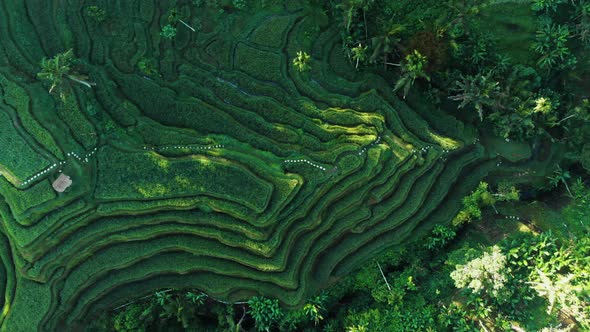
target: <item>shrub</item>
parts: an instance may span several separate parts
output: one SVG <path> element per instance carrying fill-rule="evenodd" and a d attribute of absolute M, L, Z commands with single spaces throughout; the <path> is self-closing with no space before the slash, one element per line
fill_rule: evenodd
<path fill-rule="evenodd" d="M 235 8 L 240 9 L 240 10 L 245 8 L 246 6 L 246 0 L 232 0 L 232 4 Z"/>
<path fill-rule="evenodd" d="M 270 331 L 280 320 L 283 316 L 283 312 L 282 312 L 277 299 L 272 300 L 264 297 L 253 297 L 248 301 L 249 309 L 249 313 L 255 321 L 255 326 L 258 331 Z"/>
<path fill-rule="evenodd" d="M 146 323 L 142 320 L 142 316 L 144 309 L 140 304 L 131 304 L 125 308 L 115 316 L 114 323 L 114 327 L 115 331 L 120 332 L 142 332 L 146 331 Z"/>
<path fill-rule="evenodd" d="M 507 276 L 510 272 L 510 268 L 506 266 L 507 259 L 498 246 L 493 246 L 491 252 L 485 252 L 481 257 L 474 259 L 463 265 L 457 265 L 455 269 L 450 275 L 454 281 L 456 288 L 467 289 L 476 294 L 484 294 L 491 297 L 498 297 L 506 282 Z"/>
<path fill-rule="evenodd" d="M 95 5 L 91 5 L 86 8 L 86 15 L 94 19 L 98 22 L 102 22 L 106 20 L 106 10 L 100 7 Z"/>
<path fill-rule="evenodd" d="M 177 30 L 175 27 L 170 24 L 166 24 L 162 29 L 160 33 L 161 36 L 168 39 L 172 39 L 176 36 Z"/>
<path fill-rule="evenodd" d="M 550 23 L 546 23 L 541 29 L 537 31 L 535 44 L 533 45 L 535 52 L 540 55 L 537 64 L 540 68 L 549 70 L 555 67 L 559 69 L 563 69 L 574 65 L 577 59 L 572 55 L 570 50 L 566 44 L 571 36 L 568 26 L 564 25 L 558 25 Z"/>
<path fill-rule="evenodd" d="M 581 163 L 584 168 L 588 172 L 590 172 L 590 144 L 585 144 L 582 150 L 581 157 Z"/>
<path fill-rule="evenodd" d="M 149 58 L 141 58 L 138 62 L 137 64 L 139 71 L 143 74 L 147 76 L 151 76 L 157 74 L 157 68 L 155 59 Z"/>
<path fill-rule="evenodd" d="M 444 225 L 436 225 L 432 231 L 430 236 L 426 238 L 426 243 L 423 245 L 430 250 L 443 248 L 449 241 L 453 239 L 456 235 L 455 231 L 449 227 Z"/>
<path fill-rule="evenodd" d="M 473 220 L 477 220 L 481 219 L 482 214 L 481 207 L 486 206 L 493 205 L 495 202 L 495 200 L 491 193 L 488 190 L 488 184 L 484 182 L 480 182 L 476 190 L 469 195 L 463 198 L 463 209 L 459 213 L 453 220 L 453 225 L 458 226 L 464 223 L 469 222 Z"/>
<path fill-rule="evenodd" d="M 558 5 L 566 2 L 566 0 L 533 0 L 532 9 L 535 11 L 548 11 L 550 10 L 555 12 L 557 9 Z"/>
<path fill-rule="evenodd" d="M 559 308 L 561 312 L 579 323 L 582 328 L 590 328 L 590 313 L 587 309 L 587 295 L 584 291 L 585 286 L 590 282 L 590 267 L 587 260 L 590 248 L 588 239 L 584 238 L 574 243 L 562 243 L 549 231 L 536 236 L 528 235 L 511 240 L 503 245 L 509 258 L 508 262 L 513 272 L 514 278 L 517 282 L 514 288 L 519 290 L 523 293 L 535 291 L 540 296 L 547 300 L 547 310 L 548 314 L 552 313 L 554 308 Z M 522 287 L 522 281 L 526 282 L 526 287 Z"/>

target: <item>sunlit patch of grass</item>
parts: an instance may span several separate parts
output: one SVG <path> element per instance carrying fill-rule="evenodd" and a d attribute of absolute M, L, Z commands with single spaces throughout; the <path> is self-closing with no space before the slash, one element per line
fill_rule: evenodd
<path fill-rule="evenodd" d="M 493 156 L 498 155 L 512 162 L 516 162 L 520 161 L 525 160 L 531 157 L 532 151 L 528 143 L 516 142 L 506 142 L 505 139 L 492 135 L 482 135 L 481 139 L 483 143 L 486 147 L 490 155 Z"/>
<path fill-rule="evenodd" d="M 520 220 L 497 216 L 493 211 L 487 211 L 482 220 L 473 222 L 468 225 L 465 235 L 459 242 L 469 243 L 473 246 L 477 246 L 482 244 L 487 245 L 494 245 L 506 238 L 521 233 L 534 233 L 534 230 L 528 225 Z M 508 209 L 499 208 L 501 214 L 511 215 L 514 213 L 508 211 Z"/>
<path fill-rule="evenodd" d="M 511 213 L 530 220 L 531 223 L 543 231 L 550 231 L 556 236 L 562 239 L 576 238 L 582 236 L 590 230 L 588 222 L 590 219 L 590 190 L 586 188 L 583 192 L 577 195 L 576 199 L 571 200 L 568 205 L 562 208 L 553 208 L 542 202 L 533 202 L 529 204 L 520 204 L 510 209 Z"/>
<path fill-rule="evenodd" d="M 10 302 L 6 302 L 2 311 L 2 315 L 1 313 L 0 317 L 5 317 L 8 313 L 10 310 Z"/>
<path fill-rule="evenodd" d="M 244 243 L 246 247 L 260 254 L 265 255 L 269 254 L 271 250 L 271 248 L 265 243 L 256 242 L 248 240 Z"/>
<path fill-rule="evenodd" d="M 448 137 L 442 136 L 439 135 L 431 131 L 430 136 L 430 137 L 444 149 L 453 150 L 460 148 L 462 146 L 461 142 L 458 141 Z"/>
<path fill-rule="evenodd" d="M 190 187 L 191 183 L 190 179 L 184 176 L 175 176 L 174 179 L 175 182 L 182 187 Z"/>
<path fill-rule="evenodd" d="M 165 186 L 162 184 L 145 184 L 142 186 L 136 186 L 137 191 L 144 197 L 148 198 L 161 197 L 162 197 L 170 193 L 170 189 Z"/>
<path fill-rule="evenodd" d="M 149 153 L 148 156 L 150 160 L 154 162 L 154 164 L 158 165 L 158 167 L 165 171 L 169 168 L 170 162 L 165 158 L 155 153 Z"/>
<path fill-rule="evenodd" d="M 533 231 L 532 229 L 525 224 L 521 223 L 519 223 L 518 227 L 518 231 L 524 233 L 532 233 Z"/>

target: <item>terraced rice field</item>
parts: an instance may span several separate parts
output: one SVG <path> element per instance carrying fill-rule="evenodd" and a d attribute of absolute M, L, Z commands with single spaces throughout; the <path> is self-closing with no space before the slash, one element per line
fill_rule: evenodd
<path fill-rule="evenodd" d="M 376 253 L 451 219 L 460 207 L 460 199 L 498 164 L 476 138 L 459 130 L 450 137 L 437 130 L 443 124 L 430 124 L 395 95 L 382 77 L 369 75 L 357 76 L 341 54 L 338 31 L 325 16 L 308 13 L 295 1 L 257 11 L 225 15 L 194 7 L 189 1 L 177 1 L 177 11 L 188 24 L 201 27 L 196 33 L 180 25 L 173 41 L 159 36 L 170 9 L 159 1 L 101 1 L 108 17 L 102 23 L 87 14 L 85 1 L 0 1 L 0 145 L 0 307 L 0 331 L 56 330 L 81 324 L 94 313 L 165 287 L 194 287 L 222 300 L 237 301 L 258 294 L 278 298 L 284 305 L 298 305 L 309 296 L 369 260 Z M 71 48 L 79 59 L 78 69 L 97 84 L 92 89 L 73 84 L 74 96 L 66 105 L 47 93 L 47 89 L 36 77 L 40 60 Z M 299 73 L 290 63 L 300 49 L 312 55 L 311 72 Z M 56 193 L 50 184 L 63 172 L 74 182 L 65 193 Z M 155 60 L 159 73 L 150 76 L 140 73 L 136 64 L 143 58 Z M 446 125 L 463 128 L 462 124 L 451 119 Z"/>

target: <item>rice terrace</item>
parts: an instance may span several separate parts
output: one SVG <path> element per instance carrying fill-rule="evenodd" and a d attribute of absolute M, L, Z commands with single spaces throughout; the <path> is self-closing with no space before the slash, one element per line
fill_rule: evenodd
<path fill-rule="evenodd" d="M 61 0 L 0 0 L 0 332 L 68 331 L 590 331 L 590 1 L 582 0 Z"/>

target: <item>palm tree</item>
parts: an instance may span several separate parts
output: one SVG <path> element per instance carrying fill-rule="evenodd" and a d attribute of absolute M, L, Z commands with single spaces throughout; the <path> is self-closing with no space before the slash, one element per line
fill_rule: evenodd
<path fill-rule="evenodd" d="M 157 302 L 160 306 L 164 306 L 166 303 L 170 302 L 171 298 L 171 294 L 168 293 L 172 290 L 168 289 L 170 290 L 159 291 L 155 292 L 155 297 Z"/>
<path fill-rule="evenodd" d="M 397 90 L 403 89 L 403 94 L 404 100 L 414 83 L 417 78 L 423 78 L 430 82 L 430 77 L 426 74 L 425 70 L 427 62 L 427 58 L 421 54 L 417 49 L 412 52 L 405 57 L 405 62 L 401 65 L 402 69 L 402 76 L 398 80 L 394 88 L 394 91 L 399 91 Z"/>
<path fill-rule="evenodd" d="M 37 77 L 43 80 L 49 81 L 51 84 L 49 91 L 51 94 L 57 87 L 60 91 L 66 78 L 73 81 L 81 84 L 90 88 L 96 83 L 87 82 L 87 76 L 81 75 L 73 71 L 72 64 L 74 59 L 73 48 L 67 51 L 56 55 L 52 59 L 43 58 L 41 62 L 41 71 L 37 73 Z"/>
<path fill-rule="evenodd" d="M 311 58 L 309 54 L 303 51 L 299 51 L 297 52 L 297 56 L 293 61 L 293 65 L 297 68 L 299 72 L 302 72 L 311 69 L 311 67 L 309 64 Z"/>
<path fill-rule="evenodd" d="M 242 315 L 240 319 L 237 323 L 234 320 L 234 310 L 232 306 L 228 307 L 228 311 L 226 314 L 226 320 L 229 326 L 230 327 L 226 330 L 228 331 L 235 332 L 245 332 L 245 330 L 242 326 L 242 324 L 246 316 L 246 310 L 245 306 L 242 306 L 243 311 Z"/>
<path fill-rule="evenodd" d="M 199 306 L 204 304 L 205 301 L 207 297 L 207 295 L 203 294 L 198 294 L 188 291 L 185 295 L 186 298 L 191 304 Z"/>
<path fill-rule="evenodd" d="M 173 26 L 170 24 L 166 24 L 162 29 L 160 33 L 160 35 L 164 37 L 165 38 L 172 39 L 176 36 L 177 32 L 177 29 Z"/>
<path fill-rule="evenodd" d="M 455 101 L 461 101 L 460 105 L 457 107 L 461 109 L 470 104 L 477 110 L 480 120 L 483 121 L 484 115 L 484 106 L 490 106 L 493 108 L 501 108 L 501 91 L 498 82 L 490 80 L 491 72 L 486 75 L 479 74 L 474 76 L 465 76 L 461 75 L 459 81 L 456 81 L 457 88 L 453 89 L 459 93 L 448 98 Z"/>
<path fill-rule="evenodd" d="M 363 47 L 361 43 L 356 47 L 352 48 L 352 54 L 353 52 L 352 59 L 357 61 L 356 62 L 355 68 L 358 68 L 359 62 L 363 62 L 366 60 L 367 56 L 366 57 L 367 46 Z"/>

